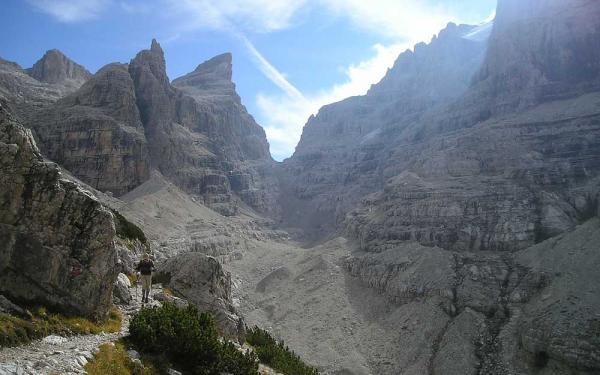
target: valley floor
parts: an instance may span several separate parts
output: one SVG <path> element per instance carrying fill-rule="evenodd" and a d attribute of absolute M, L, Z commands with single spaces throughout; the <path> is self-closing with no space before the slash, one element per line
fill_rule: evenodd
<path fill-rule="evenodd" d="M 251 244 L 243 257 L 226 264 L 234 278 L 234 302 L 245 316 L 249 325 L 256 324 L 271 331 L 311 364 L 317 365 L 325 374 L 350 375 L 397 373 L 396 363 L 399 350 L 397 339 L 399 332 L 395 310 L 386 300 L 347 274 L 343 267 L 344 259 L 350 255 L 350 246 L 344 238 L 338 238 L 308 250 L 290 243 L 263 242 Z"/>

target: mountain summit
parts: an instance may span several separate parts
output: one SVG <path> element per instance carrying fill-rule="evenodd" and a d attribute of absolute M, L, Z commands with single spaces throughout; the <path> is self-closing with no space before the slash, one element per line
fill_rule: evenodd
<path fill-rule="evenodd" d="M 56 84 L 71 82 L 73 86 L 81 86 L 85 81 L 91 77 L 91 73 L 82 66 L 74 62 L 57 49 L 51 49 L 46 52 L 43 57 L 34 64 L 34 66 L 26 71 L 34 78 L 41 82 Z"/>

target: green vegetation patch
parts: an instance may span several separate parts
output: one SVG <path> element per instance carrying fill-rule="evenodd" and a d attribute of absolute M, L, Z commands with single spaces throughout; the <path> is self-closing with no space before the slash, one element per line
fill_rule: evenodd
<path fill-rule="evenodd" d="M 84 368 L 87 374 L 92 375 L 158 375 L 160 372 L 151 364 L 145 362 L 143 366 L 132 361 L 127 354 L 126 349 L 123 343 L 119 341 L 113 344 L 109 343 L 101 345 L 98 352 L 91 361 L 86 364 Z"/>
<path fill-rule="evenodd" d="M 257 356 L 252 353 L 244 354 L 238 351 L 232 343 L 220 341 L 214 319 L 210 313 L 200 313 L 195 306 L 180 308 L 169 303 L 162 306 L 143 309 L 132 318 L 130 325 L 130 341 L 142 352 L 152 354 L 164 354 L 175 364 L 177 368 L 190 373 L 200 375 L 217 375 L 223 373 L 229 373 L 235 375 L 258 375 L 258 369 Z"/>
<path fill-rule="evenodd" d="M 120 331 L 121 326 L 122 316 L 116 307 L 113 306 L 108 319 L 97 323 L 81 317 L 67 317 L 60 314 L 52 314 L 47 312 L 45 308 L 41 307 L 33 309 L 30 318 L 26 319 L 6 314 L 0 314 L 0 346 L 13 346 L 26 343 L 53 334 L 59 335 L 88 334 L 97 334 L 101 332 L 111 333 Z"/>
<path fill-rule="evenodd" d="M 316 369 L 304 363 L 301 358 L 288 348 L 283 341 L 276 341 L 268 332 L 257 327 L 253 327 L 247 334 L 246 339 L 250 345 L 252 345 L 261 362 L 271 367 L 276 371 L 281 372 L 287 375 L 318 375 L 319 373 Z"/>
<path fill-rule="evenodd" d="M 148 242 L 146 237 L 144 233 L 141 228 L 129 221 L 116 210 L 111 210 L 114 215 L 115 219 L 116 232 L 118 236 L 124 239 L 134 240 L 138 240 L 144 245 L 148 246 Z"/>

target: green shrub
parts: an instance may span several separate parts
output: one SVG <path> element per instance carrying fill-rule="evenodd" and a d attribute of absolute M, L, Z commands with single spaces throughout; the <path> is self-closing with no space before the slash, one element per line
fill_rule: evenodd
<path fill-rule="evenodd" d="M 162 353 L 181 368 L 194 374 L 205 375 L 217 375 L 224 372 L 236 375 L 256 375 L 258 369 L 257 358 L 253 353 L 242 354 L 229 342 L 222 343 L 219 339 L 215 322 L 211 314 L 201 313 L 193 306 L 179 308 L 171 304 L 164 304 L 163 306 L 143 309 L 134 316 L 130 324 L 130 340 L 142 351 L 152 353 Z"/>
<path fill-rule="evenodd" d="M 283 341 L 277 342 L 268 332 L 257 327 L 253 327 L 247 334 L 246 339 L 249 344 L 253 346 L 257 355 L 261 362 L 268 365 L 277 371 L 282 372 L 287 375 L 318 375 L 319 373 L 316 369 L 305 364 L 298 355 L 297 355 L 286 346 Z"/>
<path fill-rule="evenodd" d="M 144 245 L 148 246 L 147 238 L 142 230 L 137 226 L 129 221 L 116 210 L 110 210 L 114 213 L 116 231 L 118 236 L 124 239 L 134 240 L 138 240 Z"/>

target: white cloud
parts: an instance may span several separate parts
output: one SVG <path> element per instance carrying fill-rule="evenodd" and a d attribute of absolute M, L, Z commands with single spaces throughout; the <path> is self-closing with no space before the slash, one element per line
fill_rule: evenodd
<path fill-rule="evenodd" d="M 80 0 L 76 1 L 68 0 L 26 0 L 38 10 L 50 15 L 61 22 L 70 23 L 88 20 L 97 17 L 106 9 L 110 2 L 110 0 Z"/>
<path fill-rule="evenodd" d="M 387 46 L 378 44 L 373 47 L 375 55 L 369 59 L 344 69 L 346 78 L 344 82 L 323 90 L 312 95 L 305 96 L 300 100 L 288 95 L 269 95 L 258 94 L 257 103 L 260 113 L 260 117 L 271 146 L 271 153 L 275 159 L 280 160 L 291 155 L 300 138 L 303 126 L 311 114 L 316 114 L 323 105 L 339 101 L 351 96 L 364 95 L 373 83 L 379 81 L 393 64 L 399 53 L 407 49 L 408 44 L 395 44 Z"/>
<path fill-rule="evenodd" d="M 320 0 L 324 5 L 336 14 L 347 17 L 358 27 L 394 40 L 401 40 L 415 42 L 428 40 L 449 22 L 458 20 L 447 7 L 439 6 L 432 6 L 430 2 L 419 0 Z"/>
<path fill-rule="evenodd" d="M 269 32 L 286 28 L 290 26 L 293 17 L 305 4 L 308 0 L 225 0 L 165 0 L 169 11 L 183 22 L 183 26 L 190 29 L 207 28 L 226 30 L 232 29 L 245 31 L 262 32 Z"/>

